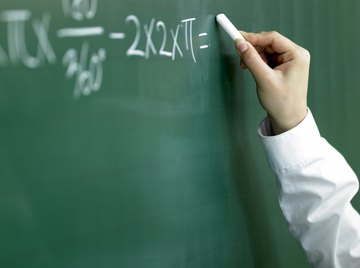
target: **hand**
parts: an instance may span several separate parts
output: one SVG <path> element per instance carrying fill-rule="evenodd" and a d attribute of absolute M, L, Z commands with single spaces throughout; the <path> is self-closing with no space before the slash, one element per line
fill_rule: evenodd
<path fill-rule="evenodd" d="M 308 51 L 294 43 L 290 40 L 276 32 L 248 33 L 242 31 L 242 34 L 247 41 L 236 40 L 236 46 L 238 53 L 241 58 L 241 65 L 243 69 L 249 69 L 255 79 L 257 86 L 257 92 L 260 103 L 267 112 L 275 135 L 279 134 L 291 129 L 298 125 L 305 117 L 307 113 L 307 94 L 310 60 L 310 55 Z"/>

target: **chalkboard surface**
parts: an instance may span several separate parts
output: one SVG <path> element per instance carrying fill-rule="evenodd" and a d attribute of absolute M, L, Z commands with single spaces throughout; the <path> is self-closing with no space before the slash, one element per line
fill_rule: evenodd
<path fill-rule="evenodd" d="M 219 1 L 165 0 L 144 1 L 136 0 L 109 1 L 85 0 L 28 1 L 2 0 L 0 4 L 0 267 L 90 267 L 173 268 L 265 267 L 270 268 L 309 267 L 302 251 L 289 233 L 278 206 L 276 179 L 267 164 L 257 137 L 257 125 L 265 115 L 258 103 L 251 74 L 241 71 L 233 43 L 215 23 L 214 16 L 223 12 L 240 28 L 249 31 L 277 30 L 311 51 L 312 59 L 309 104 L 323 133 L 347 158 L 357 172 L 356 162 L 360 159 L 359 141 L 360 127 L 358 100 L 360 25 L 358 1 L 223 0 Z M 356 199 L 353 206 L 359 208 L 360 200 Z"/>

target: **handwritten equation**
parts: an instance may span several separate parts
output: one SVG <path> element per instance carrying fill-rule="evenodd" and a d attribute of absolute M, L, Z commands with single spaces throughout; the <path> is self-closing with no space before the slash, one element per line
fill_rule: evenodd
<path fill-rule="evenodd" d="M 60 61 L 65 68 L 65 79 L 74 79 L 73 97 L 77 98 L 89 95 L 100 90 L 104 76 L 103 66 L 107 58 L 107 51 L 105 47 L 100 47 L 92 51 L 90 47 L 90 37 L 105 37 L 118 43 L 128 38 L 126 31 L 108 31 L 101 26 L 74 27 L 57 29 L 55 32 L 58 39 L 81 38 L 83 41 L 80 50 L 71 47 L 59 58 L 49 37 L 51 24 L 51 17 L 50 13 L 44 13 L 41 18 L 33 18 L 30 10 L 7 10 L 0 12 L 0 22 L 6 25 L 5 39 L 7 44 L 0 44 L 0 67 L 5 67 L 22 65 L 27 68 L 34 69 L 47 65 L 54 65 Z M 187 52 L 194 63 L 197 63 L 197 52 L 211 48 L 207 32 L 194 33 L 194 24 L 197 18 L 184 18 L 173 28 L 168 28 L 165 22 L 152 18 L 149 22 L 143 23 L 140 18 L 132 14 L 125 17 L 124 21 L 128 28 L 132 29 L 136 33 L 131 35 L 130 45 L 126 51 L 126 57 L 137 57 L 148 60 L 155 56 L 168 58 L 172 61 L 183 57 Z M 62 7 L 64 16 L 71 19 L 75 22 L 90 21 L 95 18 L 98 10 L 98 0 L 62 0 Z M 27 49 L 27 39 L 30 33 L 37 43 L 37 52 L 32 54 Z M 155 35 L 162 40 L 157 47 L 153 40 Z M 196 43 L 201 45 L 195 49 L 194 37 L 198 39 Z"/>

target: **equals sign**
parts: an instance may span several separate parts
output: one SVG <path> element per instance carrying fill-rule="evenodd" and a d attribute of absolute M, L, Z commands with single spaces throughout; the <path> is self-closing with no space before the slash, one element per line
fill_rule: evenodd
<path fill-rule="evenodd" d="M 206 33 L 201 33 L 197 36 L 202 37 L 207 37 L 208 34 Z M 209 45 L 204 45 L 200 46 L 200 49 L 205 49 L 209 48 Z"/>

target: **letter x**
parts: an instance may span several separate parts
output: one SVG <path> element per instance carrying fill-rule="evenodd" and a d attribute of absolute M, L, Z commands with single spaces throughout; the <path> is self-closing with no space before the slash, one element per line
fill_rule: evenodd
<path fill-rule="evenodd" d="M 155 19 L 152 19 L 150 24 L 149 26 L 145 25 L 144 26 L 144 30 L 147 38 L 146 45 L 145 54 L 145 58 L 148 59 L 150 55 L 150 48 L 152 52 L 155 56 L 157 53 L 154 44 L 152 40 L 152 35 L 155 22 Z"/>
<path fill-rule="evenodd" d="M 48 36 L 50 21 L 50 16 L 49 14 L 45 14 L 42 19 L 42 21 L 36 19 L 33 23 L 33 27 L 39 43 L 38 50 L 38 56 L 41 60 L 42 62 L 45 56 L 46 58 L 50 64 L 52 64 L 56 63 L 56 56 L 53 48 L 49 40 Z"/>
<path fill-rule="evenodd" d="M 176 31 L 174 34 L 174 31 L 172 29 L 170 30 L 173 38 L 173 46 L 172 55 L 172 59 L 174 62 L 176 55 L 176 50 L 178 51 L 181 57 L 183 57 L 183 54 L 178 44 L 178 40 L 177 42 L 179 30 L 180 25 L 177 25 Z"/>

